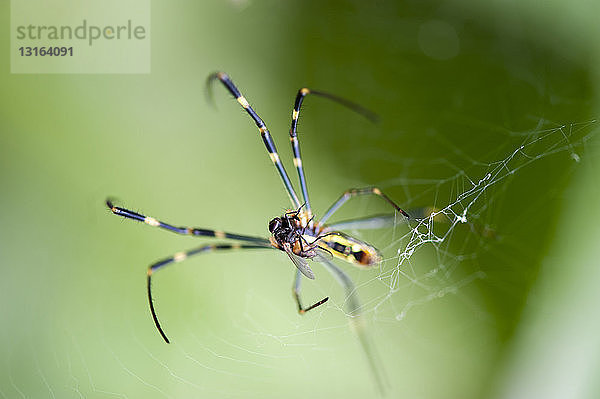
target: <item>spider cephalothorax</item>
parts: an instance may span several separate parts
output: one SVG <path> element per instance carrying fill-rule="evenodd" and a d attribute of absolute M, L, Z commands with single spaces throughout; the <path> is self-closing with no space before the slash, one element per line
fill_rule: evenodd
<path fill-rule="evenodd" d="M 279 247 L 283 243 L 293 243 L 299 239 L 300 239 L 303 228 L 299 219 L 296 214 L 292 215 L 285 214 L 281 217 L 276 217 L 269 222 L 269 231 L 271 232 L 275 247 Z"/>
<path fill-rule="evenodd" d="M 294 254 L 306 258 L 311 258 L 315 256 L 314 249 L 314 245 L 308 243 L 304 236 L 309 222 L 303 222 L 304 218 L 301 218 L 301 209 L 287 212 L 280 217 L 273 218 L 269 223 L 269 230 L 271 234 L 270 240 L 273 246 L 284 251 L 288 245 Z"/>
<path fill-rule="evenodd" d="M 322 237 L 311 234 L 305 236 L 308 225 L 312 220 L 306 221 L 303 214 L 301 216 L 301 209 L 297 210 L 287 212 L 280 217 L 273 218 L 269 223 L 269 230 L 272 234 L 269 238 L 272 246 L 287 253 L 290 258 L 302 273 L 309 278 L 314 279 L 314 274 L 305 260 L 317 257 L 318 242 Z"/>

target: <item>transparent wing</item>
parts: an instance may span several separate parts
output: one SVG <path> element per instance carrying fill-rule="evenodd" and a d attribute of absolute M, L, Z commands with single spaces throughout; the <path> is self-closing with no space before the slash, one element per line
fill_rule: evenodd
<path fill-rule="evenodd" d="M 311 259 L 318 262 L 329 261 L 333 260 L 333 254 L 326 247 L 322 247 L 320 246 L 315 248 L 316 254 L 316 256 Z"/>
<path fill-rule="evenodd" d="M 284 248 L 285 251 L 294 264 L 300 272 L 310 279 L 315 279 L 314 271 L 309 267 L 307 259 L 301 257 L 293 253 L 289 246 L 285 245 Z"/>

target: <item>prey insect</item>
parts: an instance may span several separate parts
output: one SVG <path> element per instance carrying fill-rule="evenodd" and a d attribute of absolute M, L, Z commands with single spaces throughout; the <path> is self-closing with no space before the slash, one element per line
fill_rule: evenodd
<path fill-rule="evenodd" d="M 354 291 L 354 285 L 348 276 L 330 260 L 334 257 L 364 268 L 379 264 L 382 259 L 381 253 L 373 246 L 337 230 L 334 226 L 325 224 L 336 211 L 352 198 L 365 195 L 375 195 L 386 201 L 402 219 L 410 216 L 379 189 L 374 187 L 347 190 L 331 206 L 320 219 L 315 219 L 309 200 L 307 185 L 301 157 L 297 129 L 298 118 L 304 98 L 309 94 L 327 98 L 372 119 L 373 115 L 369 111 L 354 103 L 331 94 L 304 88 L 299 90 L 295 98 L 289 135 L 303 201 L 301 202 L 281 161 L 270 133 L 265 124 L 226 73 L 218 72 L 209 76 L 207 81 L 209 86 L 216 81 L 220 82 L 237 101 L 255 123 L 272 162 L 277 170 L 292 204 L 293 209 L 278 217 L 271 219 L 268 225 L 270 237 L 266 238 L 201 228 L 179 227 L 122 207 L 116 206 L 110 199 L 105 202 L 108 208 L 116 215 L 131 219 L 178 234 L 203 237 L 211 237 L 228 241 L 231 243 L 206 244 L 155 262 L 147 269 L 147 292 L 150 309 L 155 325 L 165 342 L 170 343 L 158 319 L 152 298 L 152 278 L 155 273 L 169 265 L 181 262 L 193 256 L 205 253 L 238 249 L 275 249 L 285 252 L 297 269 L 293 286 L 293 293 L 299 313 L 304 313 L 325 303 L 329 298 L 324 298 L 307 307 L 303 307 L 300 296 L 302 274 L 312 280 L 316 277 L 309 264 L 308 260 L 314 260 L 323 264 L 345 288 L 347 295 L 352 296 Z M 373 228 L 373 223 L 366 219 L 359 219 L 352 228 Z M 352 312 L 357 311 L 360 306 L 357 300 L 353 299 L 348 302 Z"/>

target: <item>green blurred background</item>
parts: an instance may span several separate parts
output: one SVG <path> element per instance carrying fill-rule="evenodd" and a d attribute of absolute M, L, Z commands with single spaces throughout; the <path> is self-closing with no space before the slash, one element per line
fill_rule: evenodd
<path fill-rule="evenodd" d="M 377 393 L 365 358 L 343 312 L 344 293 L 324 270 L 315 266 L 317 281 L 304 283 L 306 302 L 331 294 L 327 307 L 298 317 L 290 291 L 294 270 L 284 255 L 268 251 L 205 255 L 158 274 L 154 284 L 157 310 L 173 344 L 165 345 L 155 330 L 146 304 L 145 267 L 156 260 L 199 243 L 112 216 L 102 203 L 107 196 L 116 196 L 122 205 L 170 222 L 266 236 L 268 220 L 287 208 L 287 198 L 251 122 L 223 90 L 216 91 L 217 110 L 204 100 L 204 80 L 214 69 L 228 72 L 269 126 L 289 171 L 294 173 L 286 137 L 294 94 L 304 85 L 356 100 L 382 116 L 377 126 L 320 98 L 308 98 L 300 122 L 300 137 L 314 210 L 322 212 L 345 188 L 378 184 L 406 209 L 449 205 L 492 170 L 501 171 L 488 188 L 453 205 L 452 212 L 466 211 L 467 223 L 454 226 L 437 222 L 434 232 L 447 235 L 443 243 L 420 245 L 411 258 L 397 265 L 416 224 L 360 235 L 385 251 L 386 260 L 381 267 L 367 272 L 344 265 L 358 285 L 369 329 L 389 380 L 388 397 L 451 398 L 598 397 L 600 361 L 599 263 L 595 251 L 599 238 L 597 116 L 600 5 L 593 1 L 491 1 L 263 2 L 259 1 L 152 2 L 152 73 L 147 75 L 10 75 L 9 3 L 0 4 L 4 24 L 0 132 L 0 252 L 1 266 L 0 397 L 174 397 L 369 397 Z M 377 199 L 359 199 L 339 214 L 341 218 L 387 211 Z"/>

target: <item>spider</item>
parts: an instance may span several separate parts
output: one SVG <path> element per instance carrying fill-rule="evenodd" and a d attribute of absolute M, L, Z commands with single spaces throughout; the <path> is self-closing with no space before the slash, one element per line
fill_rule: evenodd
<path fill-rule="evenodd" d="M 226 73 L 218 72 L 208 76 L 207 82 L 209 89 L 214 81 L 220 81 L 253 120 L 259 131 L 270 158 L 280 176 L 294 209 L 270 220 L 268 227 L 271 234 L 269 238 L 257 237 L 201 228 L 179 227 L 139 213 L 114 205 L 111 199 L 106 199 L 106 205 L 116 215 L 135 220 L 182 235 L 210 237 L 234 241 L 234 243 L 203 245 L 158 261 L 147 268 L 147 294 L 151 313 L 155 326 L 166 343 L 170 342 L 159 321 L 152 299 L 151 281 L 154 273 L 168 265 L 180 262 L 192 256 L 213 251 L 237 249 L 277 249 L 286 253 L 297 269 L 293 286 L 293 293 L 300 315 L 328 302 L 329 296 L 307 307 L 303 307 L 300 297 L 302 275 L 314 280 L 314 274 L 308 263 L 309 259 L 316 260 L 324 265 L 344 287 L 348 296 L 348 306 L 351 312 L 358 310 L 360 306 L 354 292 L 354 285 L 348 275 L 329 259 L 333 257 L 341 259 L 357 266 L 366 268 L 381 263 L 382 254 L 372 245 L 352 237 L 338 230 L 338 226 L 348 228 L 378 228 L 389 222 L 389 218 L 376 217 L 359 219 L 326 225 L 330 217 L 345 203 L 351 198 L 363 195 L 377 195 L 388 203 L 407 221 L 410 216 L 405 212 L 378 188 L 374 187 L 346 190 L 318 221 L 315 220 L 310 204 L 297 133 L 297 122 L 303 100 L 309 94 L 324 97 L 362 114 L 372 120 L 373 116 L 369 111 L 354 103 L 334 95 L 305 88 L 300 89 L 296 95 L 289 134 L 303 199 L 302 204 L 280 159 L 273 140 L 265 124 L 238 89 Z"/>

